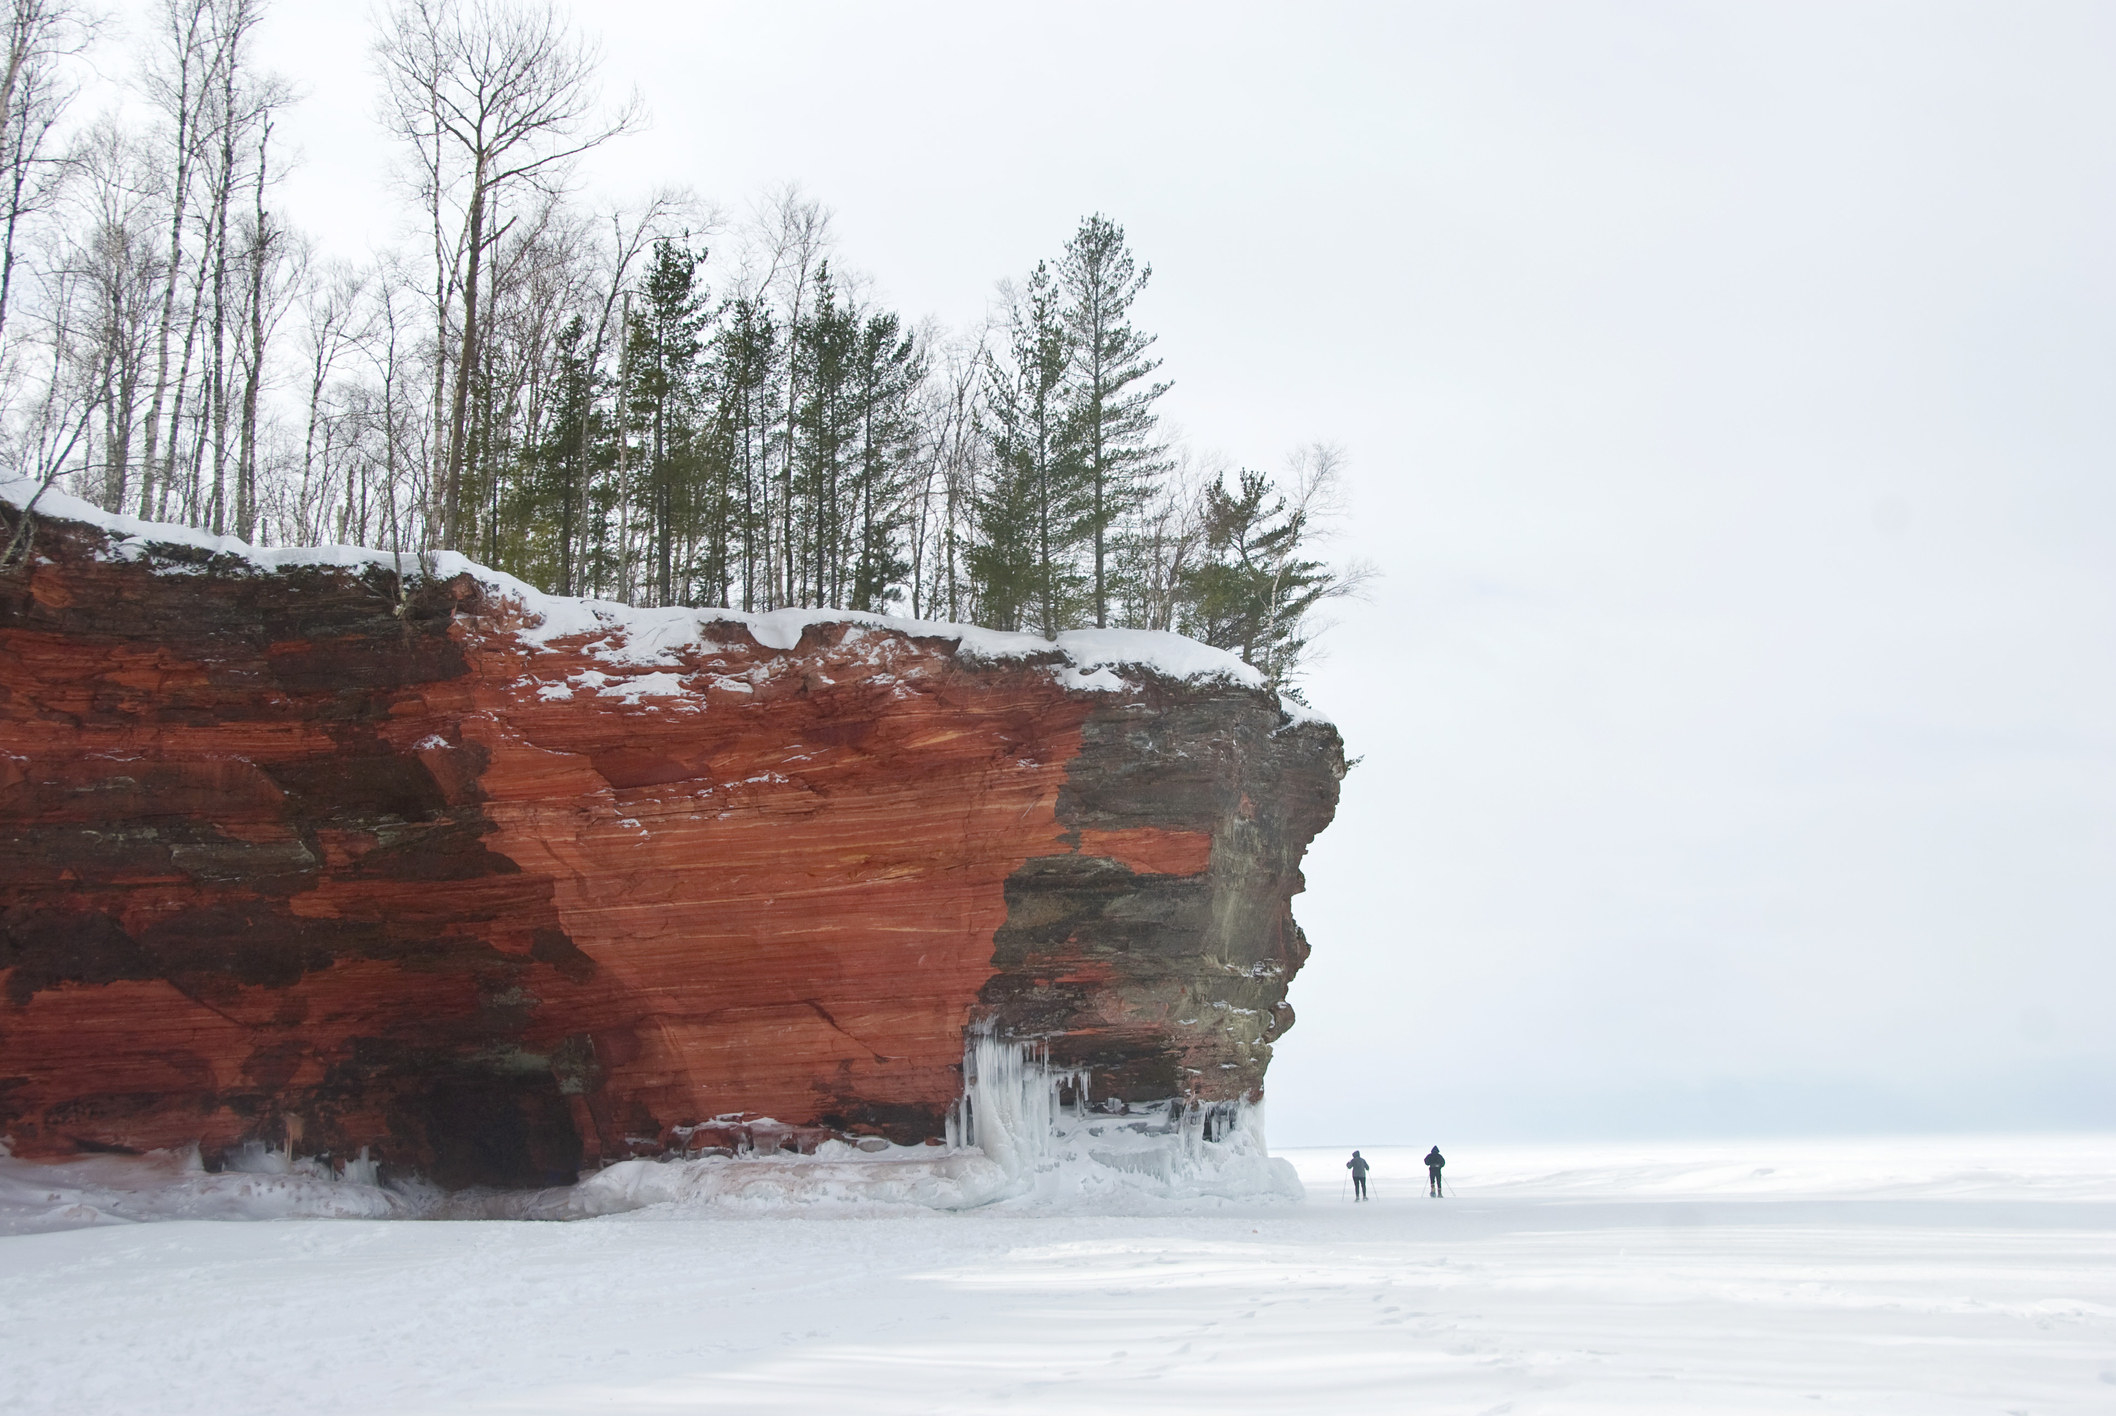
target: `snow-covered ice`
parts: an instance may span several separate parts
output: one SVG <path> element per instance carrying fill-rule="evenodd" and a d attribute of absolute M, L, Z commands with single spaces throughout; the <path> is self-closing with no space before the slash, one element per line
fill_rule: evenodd
<path fill-rule="evenodd" d="M 1942 1138 L 1533 1148 L 1448 1145 L 1452 1198 L 1427 1200 L 1418 1148 L 1372 1149 L 1374 1203 L 1341 1201 L 1343 1150 L 1284 1152 L 1306 1184 L 1306 1202 L 1197 1198 L 1037 1207 L 1031 1196 L 966 1210 L 813 1218 L 814 1208 L 637 1223 L 669 1208 L 576 1223 L 328 1221 L 130 1223 L 0 1239 L 0 1410 L 31 1412 L 675 1412 L 679 1411 L 1473 1413 L 2104 1413 L 2116 1409 L 2116 1138 Z M 248 1174 L 229 1183 L 296 1182 L 301 1175 Z"/>

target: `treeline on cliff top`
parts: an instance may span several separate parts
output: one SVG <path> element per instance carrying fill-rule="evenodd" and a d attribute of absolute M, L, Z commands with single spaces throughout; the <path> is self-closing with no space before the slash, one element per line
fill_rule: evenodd
<path fill-rule="evenodd" d="M 360 544 L 412 554 L 455 549 L 550 591 L 650 605 L 831 606 L 1050 633 L 1088 625 L 1172 629 L 1234 651 L 1281 683 L 1300 665 L 1322 601 L 1355 591 L 1365 572 L 1325 561 L 1316 547 L 1341 491 L 1338 454 L 1321 444 L 1295 454 L 1277 476 L 1204 464 L 1160 434 L 1163 369 L 1131 312 L 1150 275 L 1113 219 L 1090 214 L 1055 254 L 1000 290 L 984 325 L 954 331 L 889 310 L 838 256 L 827 209 L 790 187 L 730 223 L 678 189 L 597 207 L 576 184 L 596 149 L 637 125 L 640 109 L 601 101 L 596 47 L 536 0 L 404 0 L 379 13 L 374 55 L 383 125 L 396 148 L 406 241 L 363 266 L 322 257 L 274 204 L 286 157 L 277 131 L 295 91 L 254 59 L 265 0 L 157 0 L 131 36 L 102 33 L 94 13 L 67 0 L 9 0 L 0 99 L 0 423 L 10 470 L 117 511 L 271 544 Z M 90 72 L 130 74 L 112 108 L 83 112 Z"/>

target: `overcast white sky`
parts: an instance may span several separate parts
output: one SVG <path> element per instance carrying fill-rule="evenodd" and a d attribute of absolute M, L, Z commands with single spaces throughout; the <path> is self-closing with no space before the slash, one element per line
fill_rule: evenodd
<path fill-rule="evenodd" d="M 609 2 L 578 7 L 606 45 L 611 91 L 639 86 L 654 126 L 597 159 L 589 183 L 613 195 L 678 181 L 734 207 L 791 178 L 836 208 L 843 255 L 901 309 L 961 322 L 1095 209 L 1118 218 L 1156 274 L 1140 310 L 1176 383 L 1166 410 L 1197 444 L 1255 464 L 1319 437 L 1349 452 L 1356 514 L 1341 549 L 1382 566 L 1373 601 L 1345 612 L 1310 689 L 1362 758 L 1297 904 L 1314 946 L 1270 1083 L 1275 1141 L 1369 1144 L 1545 1135 L 2116 1126 L 2116 279 L 2116 8 L 2049 4 L 742 5 Z M 328 247 L 354 254 L 391 233 L 364 7 L 278 0 L 269 57 L 309 92 L 288 127 L 306 157 L 286 199 Z"/>

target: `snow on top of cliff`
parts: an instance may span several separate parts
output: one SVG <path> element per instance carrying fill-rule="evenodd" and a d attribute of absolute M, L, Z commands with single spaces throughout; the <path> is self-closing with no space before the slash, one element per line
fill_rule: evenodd
<path fill-rule="evenodd" d="M 0 478 L 0 500 L 20 509 L 35 499 L 35 511 L 40 516 L 92 525 L 112 535 L 118 556 L 127 559 L 143 558 L 153 546 L 180 546 L 240 559 L 267 571 L 310 566 L 356 568 L 372 565 L 395 565 L 400 558 L 389 551 L 338 545 L 310 547 L 268 547 L 178 524 L 145 520 L 126 514 L 109 512 L 53 486 L 40 491 L 37 478 Z M 432 557 L 435 573 L 446 578 L 466 571 L 481 579 L 520 584 L 511 577 L 481 566 L 456 552 L 441 552 Z M 400 559 L 408 565 L 417 565 L 417 555 L 407 552 Z"/>
<path fill-rule="evenodd" d="M 475 574 L 521 604 L 539 622 L 519 632 L 523 642 L 539 647 L 568 639 L 587 638 L 596 656 L 615 665 L 645 668 L 673 666 L 684 652 L 713 646 L 718 626 L 742 626 L 759 645 L 784 652 L 795 648 L 809 626 L 846 624 L 918 637 L 955 640 L 959 655 L 976 661 L 997 662 L 1057 653 L 1067 661 L 1055 671 L 1066 688 L 1117 693 L 1130 688 L 1117 671 L 1133 667 L 1178 680 L 1220 680 L 1252 688 L 1265 687 L 1264 675 L 1233 654 L 1170 632 L 1121 629 L 1063 631 L 1053 640 L 1029 633 L 828 608 L 800 608 L 751 613 L 719 608 L 639 608 L 618 603 L 547 594 L 501 573 L 473 566 Z"/>
<path fill-rule="evenodd" d="M 537 622 L 519 632 L 522 642 L 537 649 L 574 637 L 590 637 L 590 652 L 614 667 L 649 669 L 675 667 L 683 652 L 713 646 L 715 625 L 741 625 L 764 648 L 791 651 L 811 624 L 849 624 L 923 638 L 953 639 L 961 656 L 989 663 L 1056 653 L 1066 661 L 1052 670 L 1063 687 L 1079 691 L 1124 692 L 1133 689 L 1120 672 L 1128 667 L 1175 680 L 1225 682 L 1259 690 L 1267 685 L 1263 675 L 1236 655 L 1172 632 L 1123 629 L 1063 630 L 1053 641 L 1035 634 L 826 608 L 802 608 L 750 613 L 718 608 L 650 608 L 551 594 L 454 552 L 430 554 L 426 567 L 439 579 L 466 574 L 515 601 Z M 231 536 L 109 512 L 53 486 L 39 494 L 35 478 L 0 478 L 0 500 L 21 508 L 34 498 L 39 515 L 97 526 L 112 537 L 117 556 L 140 559 L 157 546 L 181 546 L 247 561 L 261 569 L 417 564 L 417 556 L 352 546 L 260 547 Z M 622 692 L 635 704 L 640 696 L 676 696 L 666 685 L 639 680 Z M 1304 704 L 1281 697 L 1281 709 L 1295 722 L 1328 720 Z"/>

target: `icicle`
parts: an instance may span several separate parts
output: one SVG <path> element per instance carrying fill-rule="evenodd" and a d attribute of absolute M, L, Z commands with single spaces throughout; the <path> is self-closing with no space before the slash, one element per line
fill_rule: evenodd
<path fill-rule="evenodd" d="M 980 1029 L 965 1048 L 966 1089 L 959 1105 L 962 1119 L 949 1125 L 951 1142 L 979 1147 L 1012 1176 L 1028 1174 L 1049 1152 L 1062 1111 L 1061 1090 L 1069 1084 L 1085 1095 L 1085 1072 L 1052 1070 L 1047 1048 L 1038 1043 L 1001 1040 Z"/>
<path fill-rule="evenodd" d="M 1285 1162 L 1272 1160 L 1264 1143 L 1261 1105 L 1242 1100 L 1211 1102 L 1176 1099 L 1093 1109 L 1088 1070 L 1053 1068 L 1047 1043 L 1001 1039 L 989 1025 L 975 1028 L 965 1040 L 964 1093 L 945 1115 L 945 1133 L 950 1147 L 979 1149 L 1014 1182 L 1034 1181 L 1039 1188 L 1083 1186 L 1096 1193 L 1110 1185 L 1141 1186 L 1167 1195 L 1208 1194 L 1232 1197 L 1299 1194 L 1299 1183 Z"/>
<path fill-rule="evenodd" d="M 378 1164 L 370 1159 L 369 1147 L 362 1145 L 357 1159 L 345 1160 L 342 1179 L 348 1182 L 372 1186 L 379 1184 Z"/>

